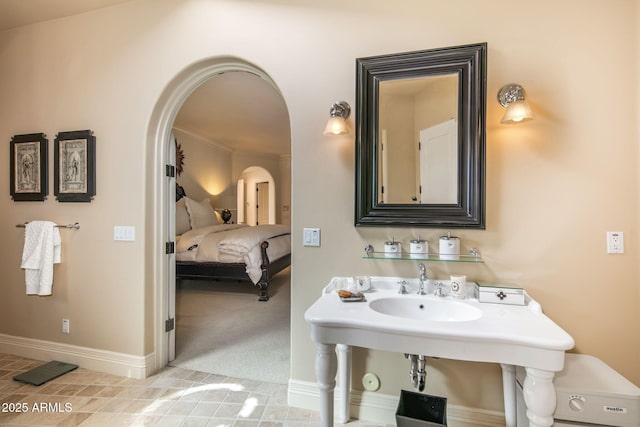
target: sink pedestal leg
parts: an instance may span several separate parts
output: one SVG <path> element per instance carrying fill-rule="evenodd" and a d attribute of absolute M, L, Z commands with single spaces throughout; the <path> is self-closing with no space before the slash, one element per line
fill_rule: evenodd
<path fill-rule="evenodd" d="M 553 384 L 554 372 L 530 368 L 526 368 L 526 376 L 523 387 L 523 392 L 524 398 L 527 408 L 526 414 L 529 421 L 530 427 L 551 427 L 554 423 L 553 416 L 556 406 L 556 392 Z"/>
<path fill-rule="evenodd" d="M 316 353 L 315 369 L 320 393 L 320 421 L 321 427 L 333 427 L 334 401 L 334 390 L 336 385 L 337 361 L 337 357 L 335 351 L 335 345 L 318 343 Z"/>
<path fill-rule="evenodd" d="M 503 385 L 504 406 L 505 416 L 505 427 L 516 427 L 517 420 L 516 399 L 516 369 L 514 365 L 501 364 Z"/>
<path fill-rule="evenodd" d="M 339 391 L 337 420 L 339 423 L 346 424 L 350 418 L 350 402 L 351 380 L 351 363 L 352 355 L 350 346 L 341 344 L 337 344 L 338 370 L 338 375 Z"/>

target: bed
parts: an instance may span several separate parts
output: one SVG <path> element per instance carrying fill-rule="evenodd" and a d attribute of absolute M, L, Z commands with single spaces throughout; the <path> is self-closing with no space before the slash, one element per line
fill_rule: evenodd
<path fill-rule="evenodd" d="M 176 278 L 181 279 L 229 280 L 250 281 L 259 287 L 259 301 L 269 301 L 268 289 L 270 280 L 276 274 L 289 266 L 291 245 L 290 226 L 277 224 L 250 226 L 243 224 L 228 224 L 223 222 L 219 215 L 211 207 L 208 199 L 198 202 L 183 196 L 176 204 Z"/>

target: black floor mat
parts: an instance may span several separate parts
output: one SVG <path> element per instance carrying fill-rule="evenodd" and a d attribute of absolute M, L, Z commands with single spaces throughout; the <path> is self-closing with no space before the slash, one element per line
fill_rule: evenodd
<path fill-rule="evenodd" d="M 38 386 L 46 382 L 58 377 L 75 369 L 79 366 L 77 365 L 56 361 L 52 361 L 31 370 L 22 373 L 13 377 L 14 380 Z"/>

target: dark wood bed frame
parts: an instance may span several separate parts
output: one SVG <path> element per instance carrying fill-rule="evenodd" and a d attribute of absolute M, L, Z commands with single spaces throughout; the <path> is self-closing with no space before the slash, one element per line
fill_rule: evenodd
<path fill-rule="evenodd" d="M 199 262 L 184 261 L 176 261 L 176 279 L 206 279 L 211 280 L 228 279 L 252 282 L 246 272 L 246 265 L 242 263 Z M 259 301 L 269 301 L 268 289 L 271 278 L 276 274 L 289 266 L 291 262 L 291 255 L 288 254 L 272 262 L 271 263 L 266 252 L 269 244 L 266 240 L 261 243 L 261 278 L 257 284 L 259 287 Z"/>

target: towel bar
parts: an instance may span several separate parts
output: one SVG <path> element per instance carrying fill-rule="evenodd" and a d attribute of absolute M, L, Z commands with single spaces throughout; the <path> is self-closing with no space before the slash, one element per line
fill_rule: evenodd
<path fill-rule="evenodd" d="M 80 229 L 80 224 L 77 222 L 73 224 L 61 225 L 55 225 L 55 227 L 61 228 L 65 228 Z M 26 227 L 26 223 L 24 224 L 17 224 L 16 227 L 19 228 L 24 228 Z"/>

